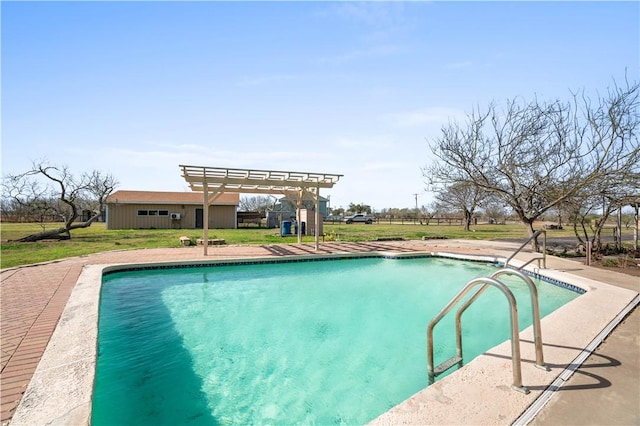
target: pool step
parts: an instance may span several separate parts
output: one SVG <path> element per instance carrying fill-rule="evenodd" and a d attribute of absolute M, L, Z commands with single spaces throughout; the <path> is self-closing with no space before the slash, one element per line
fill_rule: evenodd
<path fill-rule="evenodd" d="M 452 367 L 457 364 L 462 365 L 462 358 L 457 356 L 455 356 L 440 364 L 434 368 L 434 374 L 433 372 L 434 377 L 436 377 L 441 374 L 443 373 Z"/>

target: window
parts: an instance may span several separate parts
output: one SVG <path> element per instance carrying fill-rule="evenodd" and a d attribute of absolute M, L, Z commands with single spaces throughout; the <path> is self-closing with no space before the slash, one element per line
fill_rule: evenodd
<path fill-rule="evenodd" d="M 137 213 L 138 216 L 169 216 L 169 211 L 167 210 L 138 210 Z"/>

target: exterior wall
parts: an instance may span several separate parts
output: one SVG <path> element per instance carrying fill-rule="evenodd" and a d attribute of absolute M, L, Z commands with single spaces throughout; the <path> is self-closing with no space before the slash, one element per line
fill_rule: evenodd
<path fill-rule="evenodd" d="M 301 222 L 305 222 L 305 235 L 315 235 L 316 226 L 315 225 L 315 211 L 305 209 L 301 209 L 300 213 L 301 219 L 300 217 Z M 322 215 L 320 221 L 318 228 L 318 235 L 323 235 L 323 226 Z"/>
<path fill-rule="evenodd" d="M 209 229 L 232 229 L 236 228 L 236 206 L 210 206 L 209 215 Z"/>
<path fill-rule="evenodd" d="M 107 229 L 196 229 L 196 211 L 202 209 L 202 205 L 150 204 L 126 204 L 112 203 L 107 206 Z M 209 228 L 232 229 L 236 227 L 236 206 L 209 206 Z M 169 215 L 165 216 L 138 216 L 138 210 L 148 210 L 168 211 Z M 174 220 L 170 218 L 170 213 L 180 213 L 180 220 Z"/>

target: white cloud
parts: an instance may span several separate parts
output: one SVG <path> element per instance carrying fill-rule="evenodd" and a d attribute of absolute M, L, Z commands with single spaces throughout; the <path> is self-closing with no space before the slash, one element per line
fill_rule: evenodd
<path fill-rule="evenodd" d="M 374 87 L 366 91 L 367 95 L 372 99 L 378 101 L 384 101 L 398 95 L 398 89 L 391 87 Z"/>
<path fill-rule="evenodd" d="M 166 178 L 174 174 L 179 177 L 180 173 L 179 164 L 188 165 L 218 167 L 231 167 L 244 168 L 304 171 L 316 171 L 318 162 L 327 162 L 333 157 L 332 153 L 323 151 L 291 149 L 259 150 L 246 150 L 242 152 L 238 150 L 216 150 L 204 145 L 174 145 L 163 143 L 151 149 L 123 149 L 111 148 L 100 151 L 93 151 L 93 155 L 98 156 L 103 164 L 111 164 L 114 171 L 110 170 L 114 175 L 118 175 L 117 170 L 133 170 L 138 172 L 141 183 L 145 181 L 145 175 L 150 170 L 159 170 Z"/>
<path fill-rule="evenodd" d="M 324 8 L 320 14 L 329 21 L 346 21 L 348 26 L 358 30 L 357 40 L 367 47 L 358 48 L 339 54 L 320 57 L 317 61 L 321 64 L 342 64 L 353 61 L 372 58 L 383 58 L 410 53 L 411 48 L 402 42 L 398 42 L 393 40 L 405 40 L 402 36 L 406 33 L 408 28 L 412 28 L 413 16 L 407 12 L 405 3 L 384 1 L 364 2 L 347 1 L 345 2 L 328 3 L 330 6 Z"/>
<path fill-rule="evenodd" d="M 290 81 L 302 78 L 302 76 L 294 74 L 275 74 L 273 75 L 251 76 L 245 76 L 240 78 L 236 83 L 237 86 L 242 87 L 253 87 L 263 85 Z"/>
<path fill-rule="evenodd" d="M 435 125 L 440 126 L 447 123 L 452 120 L 456 120 L 464 117 L 465 115 L 463 111 L 457 109 L 442 107 L 431 107 L 411 111 L 389 114 L 384 118 L 393 125 L 399 127 L 412 127 L 430 125 Z"/>
<path fill-rule="evenodd" d="M 473 66 L 473 63 L 470 61 L 463 61 L 459 62 L 449 63 L 445 64 L 443 68 L 447 70 L 453 70 L 458 69 L 469 68 Z"/>
<path fill-rule="evenodd" d="M 330 145 L 338 149 L 361 150 L 364 152 L 368 152 L 375 149 L 387 147 L 389 144 L 394 142 L 391 138 L 376 135 L 363 138 L 339 137 L 335 141 L 327 143 Z"/>
<path fill-rule="evenodd" d="M 333 144 L 335 147 L 340 148 L 355 148 L 364 147 L 367 145 L 367 141 L 363 140 L 359 140 L 351 138 L 345 137 L 341 137 L 336 140 Z"/>
<path fill-rule="evenodd" d="M 117 147 L 104 145 L 96 149 L 77 146 L 71 154 L 73 158 L 87 158 L 84 162 L 88 169 L 104 170 L 114 175 L 120 183 L 118 189 L 158 191 L 188 191 L 189 187 L 181 175 L 180 165 L 281 170 L 333 173 L 344 175 L 334 189 L 323 191 L 323 195 L 330 195 L 336 203 L 364 202 L 376 207 L 403 206 L 411 201 L 411 194 L 420 189 L 420 179 L 416 178 L 421 152 L 411 147 L 407 138 L 398 138 L 392 131 L 389 135 L 358 133 L 327 139 L 324 143 L 300 144 L 253 144 L 243 141 L 217 149 L 204 142 L 190 143 L 172 142 L 170 138 L 144 141 L 134 145 Z"/>
<path fill-rule="evenodd" d="M 370 47 L 363 49 L 358 49 L 332 56 L 320 57 L 317 61 L 322 64 L 342 64 L 362 59 L 378 58 L 405 54 L 409 52 L 408 48 L 403 46 L 388 44 L 379 45 Z"/>
<path fill-rule="evenodd" d="M 402 170 L 408 166 L 404 163 L 395 161 L 387 162 L 378 162 L 366 163 L 362 165 L 362 170 L 373 172 L 380 172 L 396 170 Z"/>
<path fill-rule="evenodd" d="M 341 19 L 366 24 L 372 26 L 401 25 L 404 19 L 404 15 L 405 5 L 400 2 L 357 2 L 349 1 L 335 4 L 326 9 L 325 15 L 336 16 Z"/>

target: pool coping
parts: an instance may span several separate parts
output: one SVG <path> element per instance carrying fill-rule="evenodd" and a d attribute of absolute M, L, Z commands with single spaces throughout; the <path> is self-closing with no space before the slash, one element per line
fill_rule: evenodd
<path fill-rule="evenodd" d="M 549 373 L 532 367 L 534 358 L 531 326 L 521 333 L 522 368 L 523 384 L 531 389 L 529 396 L 510 390 L 511 370 L 510 343 L 507 341 L 491 349 L 462 368 L 430 386 L 373 420 L 371 424 L 426 423 L 449 424 L 497 424 L 512 423 L 544 393 L 545 389 L 570 366 L 581 352 L 593 344 L 593 339 L 610 324 L 611 320 L 631 304 L 639 293 L 566 273 L 529 266 L 528 271 L 584 289 L 586 293 L 542 319 L 543 340 L 545 344 L 545 360 L 552 369 Z M 378 251 L 380 252 L 272 257 L 258 257 L 238 259 L 132 263 L 85 266 L 77 282 L 44 354 L 12 420 L 12 425 L 49 424 L 90 424 L 91 408 L 96 356 L 99 296 L 103 273 L 124 269 L 158 267 L 182 267 L 200 265 L 262 263 L 297 261 L 314 261 L 339 258 L 385 257 L 401 258 L 414 257 L 440 257 L 496 263 L 505 259 L 501 256 L 468 254 L 434 251 L 418 251 L 406 253 Z M 577 319 L 586 314 L 590 315 L 588 324 Z M 550 327 L 556 321 L 564 321 L 565 327 Z"/>

